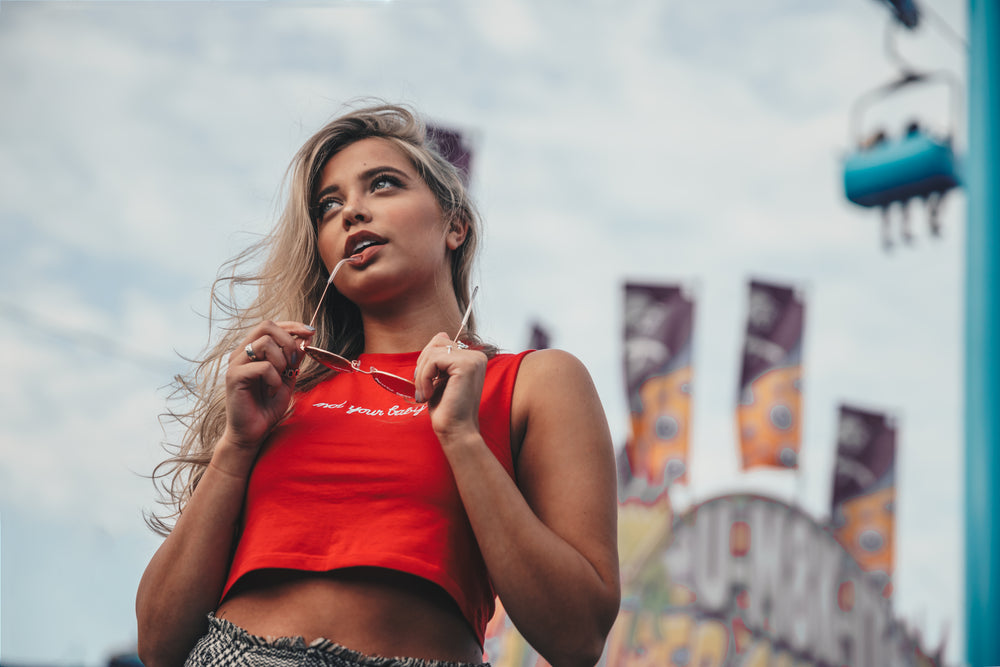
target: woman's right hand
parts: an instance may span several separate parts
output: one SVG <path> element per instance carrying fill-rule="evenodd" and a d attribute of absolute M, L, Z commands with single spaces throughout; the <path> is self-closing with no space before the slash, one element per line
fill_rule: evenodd
<path fill-rule="evenodd" d="M 226 435 L 233 444 L 245 449 L 256 451 L 269 431 L 286 413 L 294 390 L 298 367 L 304 354 L 300 348 L 302 341 L 309 342 L 315 331 L 306 325 L 298 322 L 275 322 L 266 321 L 256 326 L 231 355 L 226 376 Z"/>

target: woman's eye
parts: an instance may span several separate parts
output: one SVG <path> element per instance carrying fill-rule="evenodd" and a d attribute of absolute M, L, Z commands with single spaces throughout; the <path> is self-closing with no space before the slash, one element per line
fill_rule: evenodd
<path fill-rule="evenodd" d="M 386 174 L 382 174 L 375 177 L 372 182 L 371 187 L 372 191 L 382 190 L 391 187 L 396 187 L 400 186 L 400 181 L 391 175 Z"/>
<path fill-rule="evenodd" d="M 339 208 L 341 204 L 337 199 L 331 198 L 325 198 L 316 204 L 315 209 L 317 219 L 321 220 L 325 218 L 333 211 Z"/>

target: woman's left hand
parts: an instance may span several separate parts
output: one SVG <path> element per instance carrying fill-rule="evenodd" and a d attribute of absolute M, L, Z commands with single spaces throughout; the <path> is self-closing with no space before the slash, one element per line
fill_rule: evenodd
<path fill-rule="evenodd" d="M 428 403 L 432 426 L 444 446 L 455 439 L 471 435 L 479 436 L 478 415 L 487 362 L 487 355 L 477 350 L 463 349 L 446 334 L 442 332 L 433 337 L 423 350 L 417 362 L 414 379 L 417 401 Z"/>

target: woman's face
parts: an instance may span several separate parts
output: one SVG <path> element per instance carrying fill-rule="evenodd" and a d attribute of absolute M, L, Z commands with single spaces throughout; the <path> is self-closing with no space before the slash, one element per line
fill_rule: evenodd
<path fill-rule="evenodd" d="M 405 154 L 389 141 L 379 138 L 365 138 L 349 145 L 329 159 L 321 171 L 312 200 L 320 256 L 329 270 L 340 260 L 358 254 L 361 260 L 343 266 L 336 279 L 336 288 L 355 303 L 384 301 L 411 287 L 452 288 L 447 254 L 460 246 L 465 236 L 465 225 L 455 226 L 446 232 L 443 212 L 437 200 Z"/>

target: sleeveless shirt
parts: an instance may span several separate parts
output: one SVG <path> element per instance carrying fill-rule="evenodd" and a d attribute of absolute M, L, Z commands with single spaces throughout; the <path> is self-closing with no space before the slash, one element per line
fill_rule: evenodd
<path fill-rule="evenodd" d="M 242 575 L 266 567 L 320 572 L 363 565 L 387 568 L 419 576 L 440 586 L 453 598 L 483 645 L 486 624 L 493 614 L 495 594 L 445 454 L 432 428 L 426 404 L 411 404 L 378 385 L 369 375 L 358 371 L 337 374 L 296 397 L 292 414 L 276 427 L 262 448 L 248 482 L 241 531 L 223 593 L 223 598 Z M 518 368 L 527 352 L 498 355 L 488 361 L 479 414 L 480 431 L 489 449 L 513 479 L 510 429 L 512 394 Z M 375 368 L 404 377 L 412 377 L 419 352 L 400 354 L 361 354 L 360 368 Z"/>

